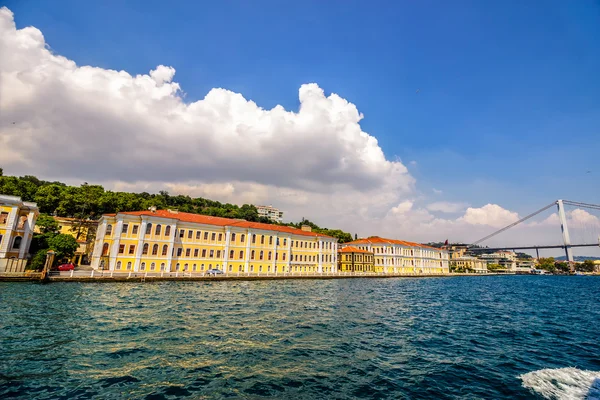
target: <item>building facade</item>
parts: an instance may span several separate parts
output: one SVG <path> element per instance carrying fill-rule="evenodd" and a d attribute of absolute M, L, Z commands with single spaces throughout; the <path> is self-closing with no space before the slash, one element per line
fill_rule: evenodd
<path fill-rule="evenodd" d="M 226 273 L 318 273 L 335 271 L 337 264 L 337 239 L 329 236 L 312 232 L 310 227 L 296 228 L 179 212 L 170 210 L 152 210 L 104 215 L 99 221 L 92 259 L 92 268 L 119 271 L 178 272 L 201 272 L 211 269 L 218 269 Z"/>
<path fill-rule="evenodd" d="M 374 265 L 374 254 L 371 252 L 351 246 L 346 246 L 338 250 L 338 271 L 345 272 L 375 272 Z"/>
<path fill-rule="evenodd" d="M 488 263 L 486 260 L 476 257 L 471 256 L 467 254 L 469 247 L 466 245 L 457 244 L 459 245 L 451 245 L 445 246 L 449 253 L 451 267 L 455 268 L 459 271 L 472 271 L 476 273 L 488 273 Z"/>
<path fill-rule="evenodd" d="M 449 256 L 448 251 L 412 242 L 376 237 L 365 238 L 342 244 L 342 247 L 350 246 L 373 253 L 374 257 L 374 271 L 378 273 L 407 274 L 442 274 L 449 273 Z"/>
<path fill-rule="evenodd" d="M 96 228 L 98 223 L 98 221 L 54 216 L 53 218 L 58 225 L 59 233 L 73 236 L 76 240 L 79 246 L 71 260 L 76 265 L 85 264 L 89 264 L 89 260 L 93 249 Z M 35 227 L 35 232 L 39 233 L 40 231 L 38 226 Z"/>
<path fill-rule="evenodd" d="M 283 221 L 283 212 L 278 209 L 271 206 L 264 206 L 259 205 L 255 206 L 258 212 L 259 217 L 263 217 L 267 218 L 272 221 L 280 223 L 284 222 Z"/>
<path fill-rule="evenodd" d="M 480 258 L 491 264 L 495 264 L 500 265 L 501 269 L 505 269 L 508 271 L 517 271 L 517 257 L 515 252 L 502 250 L 497 252 L 485 254 L 481 254 Z"/>
<path fill-rule="evenodd" d="M 0 259 L 26 259 L 29 254 L 29 248 L 39 211 L 36 203 L 22 201 L 20 197 L 4 195 L 0 195 Z"/>

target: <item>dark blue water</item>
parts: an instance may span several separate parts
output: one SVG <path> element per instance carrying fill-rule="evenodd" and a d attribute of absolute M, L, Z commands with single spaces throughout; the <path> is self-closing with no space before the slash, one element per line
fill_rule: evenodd
<path fill-rule="evenodd" d="M 522 386 L 519 374 L 549 368 L 575 367 L 584 370 L 600 371 L 600 277 L 505 276 L 461 278 L 316 280 L 232 282 L 183 282 L 115 284 L 59 283 L 46 285 L 0 283 L 0 398 L 142 398 L 149 399 L 182 398 L 399 399 L 503 399 L 542 398 Z"/>

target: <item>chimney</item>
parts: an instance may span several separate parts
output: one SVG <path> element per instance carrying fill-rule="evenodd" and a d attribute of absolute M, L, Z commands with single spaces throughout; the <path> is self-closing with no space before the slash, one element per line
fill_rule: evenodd
<path fill-rule="evenodd" d="M 167 211 L 172 214 L 176 214 L 179 212 L 176 210 L 168 209 Z"/>
<path fill-rule="evenodd" d="M 151 206 L 150 208 L 149 206 L 149 209 L 152 213 L 156 213 L 156 209 L 157 210 L 155 206 Z"/>
<path fill-rule="evenodd" d="M 308 232 L 312 232 L 312 230 L 311 226 L 307 225 L 302 225 L 301 228 L 302 231 Z"/>

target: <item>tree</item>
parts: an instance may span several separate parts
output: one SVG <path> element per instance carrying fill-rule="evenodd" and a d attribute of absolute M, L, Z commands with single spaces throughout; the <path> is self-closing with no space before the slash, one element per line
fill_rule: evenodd
<path fill-rule="evenodd" d="M 493 271 L 497 270 L 502 269 L 502 266 L 498 264 L 491 263 L 487 265 L 488 270 Z"/>
<path fill-rule="evenodd" d="M 48 244 L 48 248 L 55 251 L 56 255 L 55 260 L 61 260 L 67 258 L 71 258 L 79 247 L 77 241 L 73 236 L 65 234 L 58 234 L 50 237 L 47 242 Z"/>
<path fill-rule="evenodd" d="M 580 264 L 578 268 L 580 271 L 587 272 L 593 272 L 594 270 L 595 265 L 593 260 L 588 260 L 590 259 L 586 260 L 581 264 Z"/>
<path fill-rule="evenodd" d="M 37 219 L 36 225 L 39 229 L 41 234 L 55 234 L 59 232 L 59 225 L 53 217 L 46 214 L 40 214 Z"/>

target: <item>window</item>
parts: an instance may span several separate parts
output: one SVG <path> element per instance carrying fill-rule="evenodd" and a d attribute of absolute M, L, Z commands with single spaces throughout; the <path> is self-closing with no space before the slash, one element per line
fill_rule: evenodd
<path fill-rule="evenodd" d="M 222 233 L 219 233 L 218 236 L 218 240 L 219 242 L 222 241 Z"/>
<path fill-rule="evenodd" d="M 206 256 L 206 249 L 202 249 L 202 257 L 205 258 Z"/>
<path fill-rule="evenodd" d="M 107 225 L 106 230 L 106 236 L 110 236 L 112 233 L 112 225 L 108 224 L 110 225 Z"/>
<path fill-rule="evenodd" d="M 122 244 L 120 246 L 119 244 L 119 248 L 118 252 L 119 254 L 123 254 L 125 250 L 125 246 L 126 245 Z"/>
<path fill-rule="evenodd" d="M 149 254 L 148 253 L 149 246 L 146 242 L 143 246 L 142 254 L 145 255 Z"/>
<path fill-rule="evenodd" d="M 283 246 L 286 246 L 287 239 L 285 237 L 283 240 Z"/>
<path fill-rule="evenodd" d="M 191 249 L 189 248 L 187 248 L 186 251 L 186 257 L 190 257 L 191 253 Z"/>
<path fill-rule="evenodd" d="M 118 261 L 116 265 L 116 269 L 120 270 L 121 269 L 121 265 L 122 265 L 121 261 Z"/>
<path fill-rule="evenodd" d="M 295 247 L 299 247 L 299 244 L 297 240 L 296 239 Z"/>
<path fill-rule="evenodd" d="M 215 241 L 216 237 L 216 233 L 213 232 L 211 235 L 211 240 L 214 241 Z"/>
<path fill-rule="evenodd" d="M 158 254 L 158 244 L 154 244 L 152 250 L 152 255 L 154 256 Z"/>
<path fill-rule="evenodd" d="M 134 254 L 135 250 L 135 245 L 130 245 L 129 248 L 129 252 L 130 256 L 132 254 Z"/>
<path fill-rule="evenodd" d="M 157 265 L 153 262 L 152 261 L 150 268 L 153 272 L 154 271 L 156 266 Z"/>
<path fill-rule="evenodd" d="M 201 264 L 201 271 L 205 270 L 204 269 L 204 264 Z"/>
<path fill-rule="evenodd" d="M 231 236 L 230 242 L 231 240 L 231 242 L 235 242 L 236 238 L 236 233 L 232 233 Z"/>
<path fill-rule="evenodd" d="M 199 249 L 195 248 L 197 249 L 194 249 L 194 257 L 197 258 L 199 253 Z"/>
<path fill-rule="evenodd" d="M 22 237 L 18 236 L 14 238 L 13 245 L 13 249 L 20 249 L 21 244 L 22 240 Z"/>
<path fill-rule="evenodd" d="M 166 256 L 168 251 L 168 245 L 163 245 L 162 252 L 162 256 Z"/>
<path fill-rule="evenodd" d="M 165 236 L 170 236 L 171 227 L 169 226 L 168 225 L 165 229 Z"/>
<path fill-rule="evenodd" d="M 177 263 L 176 265 L 176 269 L 174 270 L 179 271 L 180 269 L 180 263 Z"/>
<path fill-rule="evenodd" d="M 264 243 L 265 236 L 263 235 L 261 235 L 261 244 L 265 244 Z"/>
<path fill-rule="evenodd" d="M 281 239 L 277 238 L 276 243 L 277 246 L 281 245 L 280 244 L 280 240 Z"/>
<path fill-rule="evenodd" d="M 229 272 L 232 272 L 233 266 L 231 265 L 229 265 Z"/>
<path fill-rule="evenodd" d="M 148 223 L 146 227 L 146 231 L 145 234 L 147 235 L 151 234 L 152 230 L 152 224 L 150 223 Z"/>
<path fill-rule="evenodd" d="M 193 231 L 191 230 L 189 230 L 188 233 L 188 239 L 192 239 L 193 235 Z"/>
<path fill-rule="evenodd" d="M 238 267 L 238 272 L 242 272 L 242 267 L 240 264 Z"/>
<path fill-rule="evenodd" d="M 233 259 L 234 257 L 234 250 L 230 250 L 229 258 Z"/>
<path fill-rule="evenodd" d="M 263 251 L 261 250 L 259 254 L 259 259 L 262 260 L 263 260 Z"/>
<path fill-rule="evenodd" d="M 177 251 L 177 257 L 180 257 L 182 255 L 182 251 L 183 249 L 182 248 L 178 248 Z"/>
<path fill-rule="evenodd" d="M 193 264 L 192 270 L 195 272 L 197 268 L 197 264 Z"/>
<path fill-rule="evenodd" d="M 256 234 L 252 234 L 252 244 L 255 244 L 256 240 Z"/>
<path fill-rule="evenodd" d="M 269 245 L 272 245 L 273 243 L 273 237 L 271 236 L 269 236 Z"/>
<path fill-rule="evenodd" d="M 270 250 L 268 253 L 268 260 L 271 260 L 272 256 L 272 252 Z"/>
<path fill-rule="evenodd" d="M 244 258 L 244 253 L 245 252 L 241 251 L 239 253 L 239 258 L 242 259 Z"/>
<path fill-rule="evenodd" d="M 254 260 L 255 258 L 255 252 L 253 249 L 251 252 L 251 260 Z"/>
<path fill-rule="evenodd" d="M 286 259 L 286 253 L 283 253 L 282 256 L 282 260 L 285 261 Z"/>
<path fill-rule="evenodd" d="M 244 243 L 245 239 L 245 235 L 243 233 L 240 238 L 241 243 Z"/>
<path fill-rule="evenodd" d="M 196 240 L 199 240 L 201 237 L 201 231 L 197 231 L 196 234 Z"/>
<path fill-rule="evenodd" d="M 210 233 L 206 232 L 204 234 L 204 239 L 205 241 L 208 240 L 208 234 Z"/>
<path fill-rule="evenodd" d="M 210 250 L 209 255 L 210 258 L 213 258 L 214 256 L 214 250 Z"/>
<path fill-rule="evenodd" d="M 180 238 L 183 238 L 185 233 L 185 230 L 184 229 L 180 229 Z"/>
<path fill-rule="evenodd" d="M 259 266 L 259 272 L 262 272 L 262 266 L 263 265 Z"/>
<path fill-rule="evenodd" d="M 146 263 L 144 262 L 142 262 L 140 266 L 140 270 L 143 271 L 146 269 Z"/>
<path fill-rule="evenodd" d="M 138 230 L 139 226 L 137 225 L 133 225 L 132 228 L 132 235 L 136 235 L 138 234 Z"/>
<path fill-rule="evenodd" d="M 3 236 L 4 235 L 0 234 L 0 245 L 2 242 Z"/>
<path fill-rule="evenodd" d="M 188 269 L 188 264 L 186 264 L 188 263 L 184 264 L 184 271 L 187 271 Z"/>
<path fill-rule="evenodd" d="M 128 231 L 128 224 L 123 224 L 122 227 L 122 233 L 126 234 Z"/>
<path fill-rule="evenodd" d="M 0 225 L 5 225 L 8 219 L 8 215 L 10 215 L 6 212 L 1 212 L 0 215 Z"/>
<path fill-rule="evenodd" d="M 102 251 L 102 256 L 107 256 L 109 252 L 109 245 L 108 243 L 104 243 Z"/>
<path fill-rule="evenodd" d="M 216 255 L 217 258 L 220 258 L 221 256 L 221 250 L 217 250 Z"/>
<path fill-rule="evenodd" d="M 160 270 L 163 271 L 165 270 L 165 263 L 161 263 Z M 153 265 L 154 265 L 154 263 L 150 264 Z"/>
<path fill-rule="evenodd" d="M 155 235 L 160 235 L 161 233 L 161 228 L 162 228 L 160 224 L 157 224 L 155 228 Z"/>
<path fill-rule="evenodd" d="M 254 267 L 252 264 L 250 267 L 250 272 L 254 272 Z"/>
<path fill-rule="evenodd" d="M 128 262 L 126 268 L 127 270 L 131 270 L 132 268 L 132 263 L 130 262 Z"/>
<path fill-rule="evenodd" d="M 303 243 L 301 240 L 300 244 L 300 248 L 303 248 L 304 241 Z"/>

